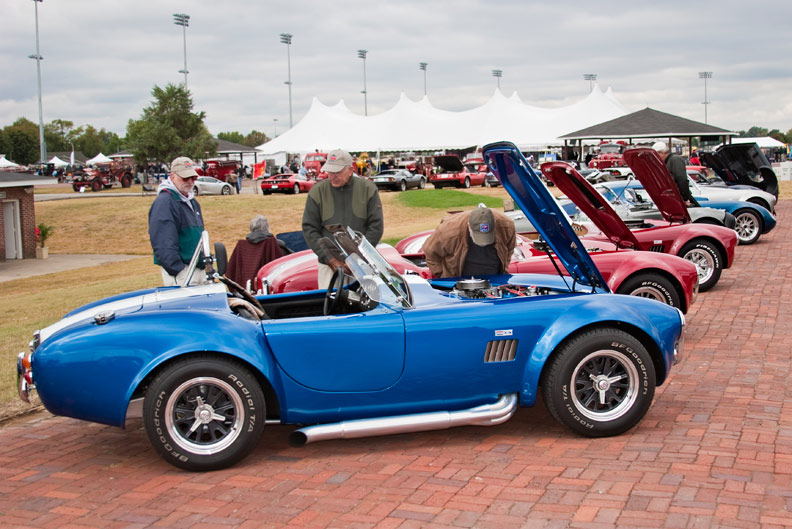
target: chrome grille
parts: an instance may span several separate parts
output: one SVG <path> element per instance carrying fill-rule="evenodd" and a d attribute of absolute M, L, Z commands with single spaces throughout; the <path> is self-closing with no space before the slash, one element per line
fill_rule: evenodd
<path fill-rule="evenodd" d="M 515 359 L 518 340 L 516 339 L 509 339 L 505 340 L 496 340 L 488 342 L 485 354 L 484 363 L 512 361 Z"/>

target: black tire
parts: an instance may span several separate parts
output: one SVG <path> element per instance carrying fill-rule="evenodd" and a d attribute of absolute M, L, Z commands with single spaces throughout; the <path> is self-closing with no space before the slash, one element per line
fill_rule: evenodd
<path fill-rule="evenodd" d="M 221 194 L 227 196 L 231 194 L 231 190 L 230 186 L 223 186 L 221 190 Z"/>
<path fill-rule="evenodd" d="M 419 189 L 425 189 L 426 183 L 426 181 L 424 177 L 420 178 L 418 186 Z"/>
<path fill-rule="evenodd" d="M 127 173 L 126 173 L 122 175 L 121 180 L 121 184 L 122 188 L 128 188 L 131 186 L 132 182 L 132 178 L 131 174 Z"/>
<path fill-rule="evenodd" d="M 435 190 L 436 189 L 443 189 L 444 186 L 439 184 L 433 184 Z"/>
<path fill-rule="evenodd" d="M 155 449 L 166 461 L 182 469 L 193 471 L 215 470 L 230 466 L 242 459 L 256 446 L 263 432 L 266 413 L 264 395 L 254 375 L 240 363 L 211 356 L 198 356 L 174 363 L 157 375 L 150 385 L 144 399 L 143 422 L 150 441 Z"/>
<path fill-rule="evenodd" d="M 465 177 L 462 187 L 466 189 L 470 188 L 470 179 L 469 177 Z"/>
<path fill-rule="evenodd" d="M 617 293 L 620 294 L 642 297 L 655 300 L 681 309 L 680 296 L 671 281 L 661 275 L 654 273 L 641 273 L 627 279 L 618 288 Z"/>
<path fill-rule="evenodd" d="M 293 194 L 295 194 L 295 195 L 300 193 L 300 188 L 298 183 L 295 183 L 293 187 Z"/>
<path fill-rule="evenodd" d="M 407 187 L 407 185 L 406 181 L 402 179 L 399 183 L 398 186 L 398 191 L 402 191 L 400 192 L 406 191 Z"/>
<path fill-rule="evenodd" d="M 200 191 L 198 186 L 197 185 L 193 187 L 193 192 L 195 196 L 199 196 L 200 195 Z"/>
<path fill-rule="evenodd" d="M 758 241 L 762 233 L 763 225 L 761 216 L 753 210 L 746 209 L 735 212 L 735 225 L 734 229 L 738 237 L 738 243 L 742 245 L 751 245 Z"/>
<path fill-rule="evenodd" d="M 267 190 L 266 191 L 262 191 L 263 195 L 271 195 L 272 193 L 271 191 Z"/>
<path fill-rule="evenodd" d="M 685 245 L 678 255 L 681 257 L 694 263 L 698 269 L 699 283 L 699 291 L 703 292 L 712 288 L 718 281 L 722 272 L 722 261 L 720 253 L 710 242 L 703 240 L 694 240 Z"/>
<path fill-rule="evenodd" d="M 541 382 L 544 401 L 549 411 L 558 422 L 578 433 L 590 437 L 600 437 L 618 435 L 632 428 L 644 417 L 652 402 L 656 384 L 655 369 L 651 357 L 646 349 L 637 339 L 623 331 L 610 328 L 602 328 L 589 331 L 562 344 L 549 360 L 543 371 Z"/>
<path fill-rule="evenodd" d="M 81 186 L 75 185 L 77 184 L 72 184 L 73 191 L 78 192 L 80 192 Z"/>
<path fill-rule="evenodd" d="M 98 178 L 94 178 L 91 182 L 90 184 L 91 190 L 92 192 L 96 192 L 100 191 L 103 187 L 102 181 Z"/>

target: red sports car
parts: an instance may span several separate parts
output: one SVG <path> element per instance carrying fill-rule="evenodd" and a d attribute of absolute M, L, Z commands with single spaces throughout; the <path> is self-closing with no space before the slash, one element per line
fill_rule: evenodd
<path fill-rule="evenodd" d="M 602 241 L 588 241 L 581 239 L 598 269 L 612 291 L 616 293 L 646 297 L 677 307 L 685 313 L 698 293 L 698 278 L 696 266 L 677 257 L 642 251 L 638 252 L 620 251 L 613 243 Z M 512 274 L 525 273 L 553 274 L 558 273 L 551 259 L 541 245 L 526 237 L 518 234 L 517 244 L 507 271 Z M 423 266 L 425 260 L 422 248 L 423 243 L 434 230 L 429 230 L 409 236 L 396 244 L 396 250 L 405 258 Z"/>
<path fill-rule="evenodd" d="M 264 195 L 268 195 L 274 192 L 290 193 L 297 194 L 309 191 L 316 182 L 316 180 L 298 173 L 288 173 L 275 175 L 261 181 L 261 188 Z"/>
<path fill-rule="evenodd" d="M 682 224 L 686 212 L 678 211 L 676 216 L 668 216 L 666 221 L 638 220 L 630 227 L 619 216 L 604 197 L 594 189 L 588 181 L 569 164 L 562 162 L 548 162 L 541 165 L 541 172 L 556 185 L 590 220 L 600 230 L 601 234 L 589 233 L 583 237 L 583 241 L 610 242 L 621 248 L 666 253 L 681 257 L 694 263 L 698 269 L 700 291 L 706 291 L 713 287 L 719 279 L 723 269 L 731 266 L 734 258 L 737 236 L 735 231 L 721 226 L 702 224 Z M 654 196 L 662 195 L 664 189 L 656 189 L 649 192 Z M 657 180 L 643 182 L 645 189 Z"/>
<path fill-rule="evenodd" d="M 473 171 L 463 163 L 457 155 L 443 155 L 433 157 L 433 164 L 439 168 L 437 173 L 430 174 L 429 181 L 434 187 L 438 189 L 449 186 L 453 186 L 459 188 L 468 188 L 472 186 L 486 186 L 486 173 Z"/>

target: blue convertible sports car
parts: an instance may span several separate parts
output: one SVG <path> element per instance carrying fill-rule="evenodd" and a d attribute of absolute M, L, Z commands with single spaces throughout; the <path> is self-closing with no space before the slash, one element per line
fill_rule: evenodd
<path fill-rule="evenodd" d="M 193 258 L 193 269 L 202 252 L 213 284 L 159 288 L 119 295 L 84 306 L 34 335 L 30 353 L 19 353 L 19 395 L 26 400 L 34 385 L 43 403 L 52 413 L 120 427 L 138 410 L 152 445 L 169 463 L 187 470 L 214 470 L 236 463 L 256 447 L 266 423 L 306 425 L 291 434 L 294 445 L 334 438 L 349 438 L 446 428 L 462 425 L 497 425 L 509 419 L 519 406 L 533 406 L 539 391 L 555 419 L 586 437 L 617 435 L 635 426 L 649 410 L 656 386 L 666 381 L 682 342 L 684 318 L 680 310 L 645 298 L 612 294 L 545 186 L 526 169 L 527 163 L 513 144 L 499 143 L 484 148 L 485 160 L 543 236 L 550 252 L 569 272 L 570 276 L 515 275 L 430 282 L 416 275 L 399 275 L 360 234 L 340 228 L 323 243 L 328 251 L 345 260 L 352 278 L 337 270 L 331 289 L 256 297 L 213 270 L 222 268 L 222 257 L 213 262 L 206 233 Z"/>

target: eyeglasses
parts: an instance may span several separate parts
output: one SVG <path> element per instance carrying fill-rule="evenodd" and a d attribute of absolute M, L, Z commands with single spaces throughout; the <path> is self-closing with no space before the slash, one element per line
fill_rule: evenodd
<path fill-rule="evenodd" d="M 179 176 L 181 179 L 186 181 L 188 180 L 193 181 L 193 182 L 197 180 L 198 176 L 194 176 L 186 177 Z"/>

